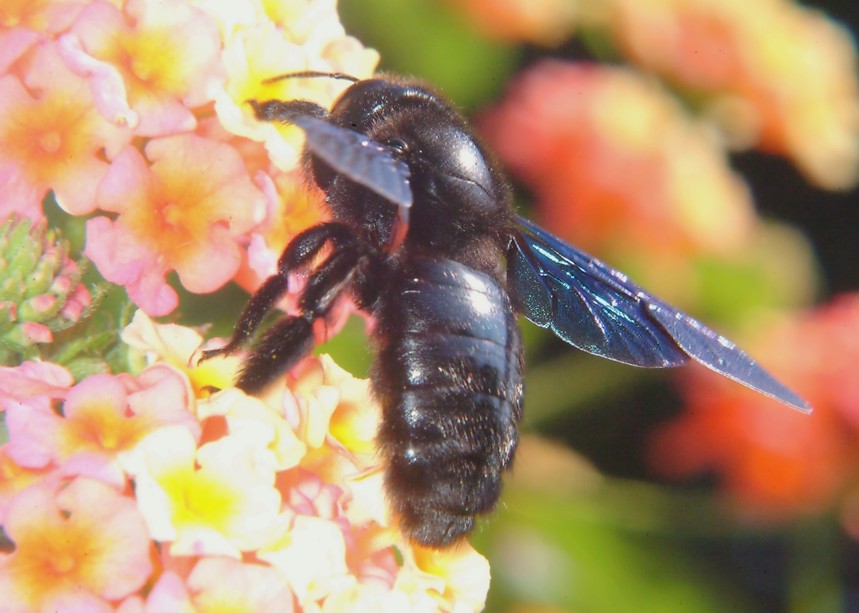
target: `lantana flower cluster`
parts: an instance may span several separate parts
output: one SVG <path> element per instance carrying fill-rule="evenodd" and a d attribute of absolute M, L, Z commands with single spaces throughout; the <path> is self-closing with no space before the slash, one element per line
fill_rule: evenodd
<path fill-rule="evenodd" d="M 169 278 L 191 293 L 210 293 L 233 281 L 250 290 L 275 270 L 277 256 L 293 235 L 323 219 L 320 195 L 306 184 L 300 164 L 302 136 L 298 129 L 256 122 L 247 100 L 304 98 L 328 107 L 346 84 L 338 79 L 266 79 L 299 71 L 341 72 L 360 78 L 371 76 L 379 56 L 345 34 L 332 0 L 213 0 L 46 1 L 4 3 L 0 13 L 0 219 L 5 221 L 3 240 L 23 248 L 2 261 L 20 272 L 5 311 L 31 324 L 38 311 L 77 322 L 91 301 L 75 263 L 51 237 L 27 241 L 52 218 L 66 213 L 85 225 L 85 254 L 107 282 L 121 286 L 140 310 L 123 333 L 121 367 L 81 376 L 40 351 L 54 327 L 19 327 L 35 352 L 0 370 L 0 405 L 9 439 L 0 446 L 0 520 L 5 536 L 0 562 L 0 607 L 3 611 L 362 610 L 468 611 L 482 608 L 490 580 L 486 560 L 467 545 L 443 551 L 420 549 L 403 540 L 386 507 L 374 441 L 379 410 L 366 381 L 353 379 L 326 357 L 308 360 L 258 399 L 231 387 L 239 358 L 217 358 L 196 364 L 203 338 L 192 329 L 148 319 L 175 311 L 180 299 Z M 43 207 L 52 200 L 62 212 Z"/>
<path fill-rule="evenodd" d="M 105 279 L 126 288 L 131 299 L 150 315 L 166 315 L 177 306 L 177 295 L 165 277 L 174 272 L 184 288 L 194 293 L 211 293 L 232 279 L 249 288 L 274 271 L 274 262 L 290 236 L 321 219 L 318 194 L 309 191 L 298 168 L 302 135 L 293 128 L 282 131 L 254 120 L 246 100 L 301 97 L 328 106 L 345 84 L 333 79 L 263 81 L 274 76 L 304 70 L 339 71 L 361 78 L 371 75 L 379 56 L 344 33 L 332 1 L 310 0 L 267 4 L 257 0 L 238 2 L 153 1 L 148 0 L 69 2 L 12 3 L 0 13 L 0 158 L 0 219 L 12 214 L 38 221 L 42 215 L 42 201 L 50 191 L 63 211 L 76 216 L 88 215 L 85 252 Z"/>
<path fill-rule="evenodd" d="M 540 221 L 561 235 L 575 238 L 576 245 L 595 252 L 630 243 L 651 254 L 700 252 L 727 253 L 747 243 L 755 222 L 751 199 L 744 181 L 732 172 L 718 139 L 700 123 L 685 115 L 678 102 L 652 81 L 631 70 L 594 64 L 544 60 L 525 71 L 511 84 L 502 102 L 484 116 L 482 126 L 488 139 L 513 174 L 534 192 Z"/>
<path fill-rule="evenodd" d="M 849 31 L 819 11 L 789 0 L 662 0 L 658 2 L 634 0 L 601 0 L 595 1 L 518 0 L 502 3 L 485 0 L 449 0 L 473 19 L 476 26 L 501 38 L 555 46 L 577 31 L 583 33 L 585 40 L 599 41 L 595 48 L 602 53 L 608 50 L 676 85 L 694 105 L 716 122 L 735 148 L 754 147 L 791 158 L 809 180 L 826 189 L 846 189 L 859 183 L 859 85 L 856 49 Z"/>
<path fill-rule="evenodd" d="M 752 146 L 791 158 L 808 179 L 826 189 L 846 189 L 859 183 L 859 84 L 855 44 L 849 32 L 821 12 L 788 0 L 760 0 L 752 3 L 741 0 L 675 0 L 657 3 L 643 3 L 632 0 L 612 0 L 606 25 L 625 55 L 636 63 L 706 97 L 703 109 L 718 122 L 737 147 Z"/>
<path fill-rule="evenodd" d="M 60 610 L 145 612 L 191 610 L 303 611 L 471 611 L 482 607 L 490 579 L 487 561 L 466 544 L 443 552 L 415 547 L 404 541 L 386 507 L 374 442 L 380 411 L 370 394 L 368 381 L 353 378 L 326 356 L 306 361 L 301 369 L 257 399 L 228 386 L 239 362 L 234 358 L 216 358 L 193 368 L 187 364 L 203 339 L 193 330 L 172 324 L 156 325 L 141 311 L 123 333 L 123 341 L 146 356 L 149 365 L 138 375 L 96 375 L 75 383 L 66 369 L 47 362 L 27 362 L 17 367 L 0 369 L 0 406 L 4 410 L 10 440 L 0 448 L 0 521 L 14 549 L 0 558 L 0 595 L 4 611 Z"/>

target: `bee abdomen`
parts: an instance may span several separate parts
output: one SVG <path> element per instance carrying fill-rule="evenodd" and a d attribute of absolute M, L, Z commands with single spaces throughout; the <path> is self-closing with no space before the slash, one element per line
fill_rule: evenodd
<path fill-rule="evenodd" d="M 494 279 L 455 262 L 418 261 L 400 281 L 401 285 L 377 311 L 380 347 L 374 381 L 383 403 L 384 417 L 379 439 L 387 466 L 386 487 L 391 504 L 401 518 L 401 527 L 409 538 L 425 545 L 442 547 L 460 538 L 472 530 L 476 515 L 491 512 L 500 496 L 502 472 L 510 466 L 517 441 L 516 427 L 522 411 L 521 341 L 509 299 Z M 385 324 L 397 321 L 398 335 L 385 334 Z"/>

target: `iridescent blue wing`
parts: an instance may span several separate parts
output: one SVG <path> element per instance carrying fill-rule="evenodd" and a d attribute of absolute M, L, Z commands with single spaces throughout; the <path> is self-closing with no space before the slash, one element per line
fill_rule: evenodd
<path fill-rule="evenodd" d="M 394 154 L 391 149 L 370 139 L 365 135 L 353 130 L 334 125 L 323 119 L 303 114 L 297 114 L 287 119 L 292 123 L 302 129 L 306 136 L 306 144 L 310 151 L 323 160 L 334 170 L 354 182 L 364 186 L 404 209 L 411 207 L 413 198 L 409 179 L 410 174 L 408 165 Z"/>
<path fill-rule="evenodd" d="M 646 292 L 620 272 L 564 242 L 524 218 L 518 218 L 519 230 L 512 238 L 508 250 L 508 284 L 525 316 L 536 325 L 550 329 L 562 339 L 578 348 L 596 355 L 632 365 L 646 367 L 669 367 L 683 364 L 691 358 L 722 375 L 804 412 L 810 412 L 811 408 L 803 399 L 780 383 L 733 343 L 688 315 Z"/>
<path fill-rule="evenodd" d="M 410 173 L 408 165 L 394 153 L 393 149 L 377 142 L 357 131 L 329 123 L 327 111 L 315 103 L 304 100 L 270 100 L 264 101 L 248 100 L 257 118 L 264 121 L 292 123 L 305 132 L 307 149 L 327 164 L 337 173 L 375 192 L 398 206 L 403 219 L 408 220 L 408 209 L 412 206 L 413 196 L 410 185 Z"/>

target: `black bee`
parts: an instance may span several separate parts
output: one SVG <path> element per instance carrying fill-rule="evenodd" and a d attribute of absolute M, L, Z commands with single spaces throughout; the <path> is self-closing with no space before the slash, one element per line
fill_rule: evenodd
<path fill-rule="evenodd" d="M 728 340 L 632 283 L 626 276 L 514 214 L 506 180 L 464 120 L 445 99 L 417 81 L 393 77 L 359 80 L 341 75 L 306 72 L 284 76 L 348 78 L 353 81 L 329 111 L 309 101 L 249 101 L 260 120 L 292 123 L 306 132 L 305 158 L 313 179 L 325 193 L 332 219 L 296 235 L 280 257 L 278 269 L 249 300 L 226 347 L 204 353 L 204 357 L 231 352 L 248 340 L 287 289 L 289 273 L 302 269 L 309 275 L 299 299 L 300 314 L 283 318 L 265 334 L 244 362 L 236 385 L 253 394 L 313 350 L 312 322 L 325 316 L 344 293 L 375 319 L 374 340 L 378 350 L 371 381 L 384 411 L 378 441 L 386 466 L 385 489 L 405 535 L 415 543 L 444 548 L 472 531 L 476 516 L 492 511 L 500 496 L 502 474 L 512 464 L 523 400 L 523 354 L 517 312 L 578 348 L 620 362 L 643 367 L 673 367 L 693 359 L 723 375 L 804 412 L 811 410 L 805 401 L 777 381 Z"/>

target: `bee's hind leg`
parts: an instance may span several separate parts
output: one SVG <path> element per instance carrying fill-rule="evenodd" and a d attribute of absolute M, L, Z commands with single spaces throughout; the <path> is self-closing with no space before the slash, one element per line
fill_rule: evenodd
<path fill-rule="evenodd" d="M 289 274 L 309 264 L 329 240 L 336 249 L 353 241 L 352 236 L 347 227 L 336 223 L 325 223 L 310 228 L 297 235 L 284 250 L 278 261 L 278 271 L 266 280 L 249 300 L 238 319 L 231 337 L 227 344 L 216 349 L 202 351 L 199 361 L 203 361 L 219 355 L 228 355 L 249 341 L 267 315 L 271 312 L 288 289 Z"/>
<path fill-rule="evenodd" d="M 357 249 L 347 248 L 335 252 L 313 272 L 299 298 L 300 314 L 283 319 L 268 330 L 243 363 L 237 381 L 237 387 L 248 393 L 258 392 L 279 375 L 294 366 L 300 359 L 309 354 L 314 345 L 313 324 L 315 320 L 326 316 L 350 282 L 359 261 Z"/>

